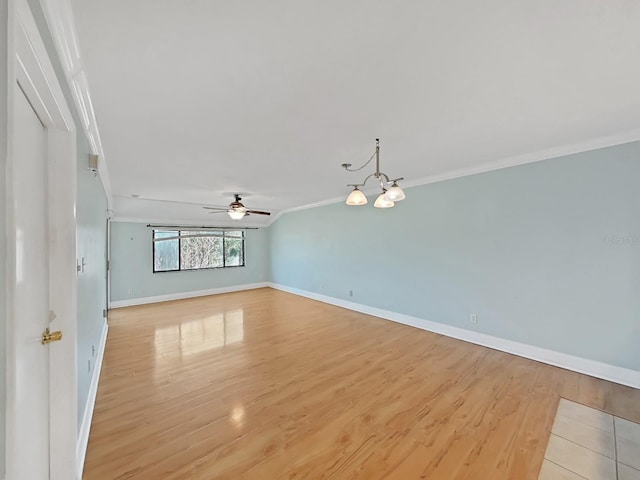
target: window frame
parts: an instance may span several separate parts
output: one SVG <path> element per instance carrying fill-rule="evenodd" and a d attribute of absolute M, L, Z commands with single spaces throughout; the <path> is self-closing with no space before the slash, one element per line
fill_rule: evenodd
<path fill-rule="evenodd" d="M 153 228 L 151 231 L 152 253 L 152 273 L 166 273 L 196 271 L 246 267 L 246 239 L 244 230 L 196 230 L 177 230 Z M 222 266 L 182 269 L 182 256 L 181 252 L 182 246 L 182 232 L 196 232 L 200 233 L 207 232 L 218 233 L 220 238 L 222 238 Z M 178 269 L 160 270 L 156 270 L 155 266 L 156 246 L 156 232 L 174 232 L 178 242 Z M 239 265 L 226 265 L 226 245 L 225 238 L 242 239 L 242 263 Z M 235 236 L 233 237 L 225 235 L 229 232 L 238 232 L 242 235 L 239 237 Z"/>

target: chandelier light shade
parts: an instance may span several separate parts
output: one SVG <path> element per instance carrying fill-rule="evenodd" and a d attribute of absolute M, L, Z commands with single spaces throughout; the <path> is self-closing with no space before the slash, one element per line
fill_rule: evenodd
<path fill-rule="evenodd" d="M 387 193 L 383 191 L 377 198 L 374 204 L 374 207 L 379 208 L 390 208 L 394 207 L 395 203 L 387 198 Z"/>
<path fill-rule="evenodd" d="M 400 201 L 406 198 L 406 197 L 402 189 L 396 184 L 395 180 L 392 185 L 385 194 L 385 198 L 390 201 L 395 202 Z"/>
<path fill-rule="evenodd" d="M 406 198 L 405 194 L 397 182 L 403 180 L 403 177 L 391 179 L 384 173 L 380 171 L 380 154 L 379 139 L 376 139 L 376 147 L 374 153 L 365 164 L 358 168 L 351 169 L 352 164 L 344 163 L 341 167 L 350 172 L 354 172 L 364 169 L 375 157 L 376 163 L 376 170 L 365 178 L 363 182 L 359 184 L 348 184 L 353 188 L 346 200 L 346 204 L 352 206 L 364 205 L 368 203 L 365 194 L 357 187 L 364 187 L 369 179 L 373 177 L 378 181 L 381 191 L 374 204 L 375 208 L 390 208 L 394 206 L 396 202 L 404 200 Z M 392 185 L 387 189 L 386 187 Z"/>
<path fill-rule="evenodd" d="M 349 195 L 346 200 L 346 204 L 351 206 L 364 205 L 368 203 L 366 196 L 355 186 L 354 189 Z"/>

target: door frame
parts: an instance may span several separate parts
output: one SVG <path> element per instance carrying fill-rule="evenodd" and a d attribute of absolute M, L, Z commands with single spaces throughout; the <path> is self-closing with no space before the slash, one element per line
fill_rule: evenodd
<path fill-rule="evenodd" d="M 13 348 L 15 331 L 13 320 L 16 267 L 15 213 L 11 207 L 14 203 L 13 172 L 20 160 L 13 157 L 14 130 L 12 124 L 14 108 L 14 84 L 18 83 L 46 130 L 46 151 L 48 167 L 49 211 L 50 307 L 56 315 L 51 322 L 51 330 L 63 330 L 63 340 L 49 347 L 49 363 L 51 367 L 49 378 L 50 480 L 69 480 L 77 477 L 76 449 L 78 432 L 77 371 L 76 349 L 77 333 L 76 222 L 77 161 L 76 150 L 76 126 L 27 0 L 8 0 L 8 113 L 6 197 L 7 253 L 6 270 L 7 307 L 6 438 L 6 480 L 18 480 L 13 477 L 16 466 L 29 460 L 22 445 L 18 445 L 13 439 L 15 413 L 21 407 L 16 400 L 15 382 L 18 359 Z"/>

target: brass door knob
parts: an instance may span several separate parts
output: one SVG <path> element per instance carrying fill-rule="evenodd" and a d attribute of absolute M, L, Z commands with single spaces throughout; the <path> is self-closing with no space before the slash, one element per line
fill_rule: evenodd
<path fill-rule="evenodd" d="M 42 345 L 47 344 L 56 341 L 60 341 L 62 338 L 62 332 L 60 331 L 51 332 L 50 333 L 49 328 L 46 328 L 42 336 Z"/>

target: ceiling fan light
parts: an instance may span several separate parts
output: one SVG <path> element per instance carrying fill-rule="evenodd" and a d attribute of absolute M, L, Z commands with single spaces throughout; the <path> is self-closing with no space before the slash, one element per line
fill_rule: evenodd
<path fill-rule="evenodd" d="M 349 195 L 346 201 L 346 205 L 355 206 L 364 205 L 368 203 L 366 196 L 355 186 L 354 189 Z"/>
<path fill-rule="evenodd" d="M 386 198 L 386 192 L 382 192 L 377 198 L 374 204 L 374 207 L 379 208 L 390 208 L 394 207 L 394 202 Z"/>
<path fill-rule="evenodd" d="M 245 216 L 246 210 L 242 208 L 235 208 L 237 209 L 232 209 L 227 212 L 230 217 L 235 220 L 239 220 L 243 218 Z"/>
<path fill-rule="evenodd" d="M 385 199 L 394 202 L 400 201 L 406 198 L 405 194 L 402 189 L 398 186 L 396 182 L 393 182 L 393 184 L 389 190 L 385 193 Z"/>

